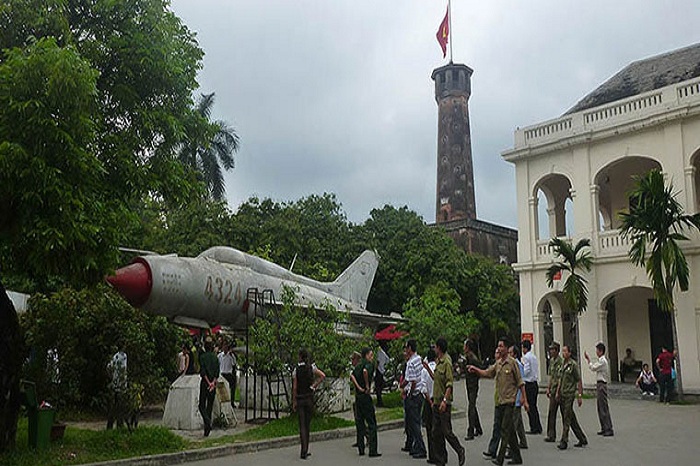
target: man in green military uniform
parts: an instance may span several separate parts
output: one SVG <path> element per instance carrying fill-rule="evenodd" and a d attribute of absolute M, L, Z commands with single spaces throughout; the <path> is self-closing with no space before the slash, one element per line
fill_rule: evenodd
<path fill-rule="evenodd" d="M 559 379 L 561 375 L 561 369 L 563 365 L 563 359 L 560 355 L 560 347 L 559 343 L 555 341 L 550 344 L 549 349 L 550 356 L 549 371 L 549 382 L 546 394 L 549 399 L 549 404 L 547 422 L 547 435 L 544 442 L 556 442 L 556 431 L 557 409 L 561 412 L 563 417 L 563 410 L 556 396 L 559 384 Z"/>
<path fill-rule="evenodd" d="M 582 447 L 588 444 L 587 438 L 578 422 L 573 408 L 574 400 L 577 399 L 579 408 L 582 404 L 582 383 L 579 366 L 571 357 L 571 353 L 568 345 L 563 345 L 562 352 L 564 362 L 562 366 L 556 396 L 562 406 L 563 428 L 561 440 L 558 446 L 559 450 L 565 450 L 568 445 L 568 440 L 569 428 L 571 428 L 578 440 L 574 447 Z"/>
<path fill-rule="evenodd" d="M 356 395 L 356 403 L 357 415 L 356 419 L 357 427 L 357 445 L 360 456 L 365 455 L 365 433 L 369 430 L 369 457 L 378 457 L 382 455 L 377 450 L 377 427 L 374 406 L 372 402 L 370 381 L 372 378 L 374 369 L 373 358 L 373 351 L 367 347 L 361 351 L 361 360 L 356 366 L 351 375 L 351 381 L 355 387 Z"/>
<path fill-rule="evenodd" d="M 512 459 L 508 464 L 523 464 L 515 431 L 514 414 L 517 391 L 521 393 L 522 406 L 529 412 L 529 407 L 520 370 L 515 359 L 508 355 L 508 342 L 502 337 L 498 342 L 497 353 L 498 359 L 493 365 L 486 369 L 481 369 L 474 366 L 468 366 L 468 372 L 487 378 L 495 378 L 495 385 L 496 407 L 494 422 L 500 425 L 500 447 L 496 456 L 492 459 L 492 463 L 501 466 L 505 460 L 506 449 L 510 448 Z"/>
<path fill-rule="evenodd" d="M 431 371 L 426 361 L 424 364 L 429 374 L 434 379 L 433 394 L 432 435 L 435 465 L 444 466 L 447 462 L 446 440 L 458 455 L 458 466 L 465 466 L 465 450 L 462 446 L 452 430 L 451 417 L 451 407 L 453 400 L 453 366 L 451 357 L 447 352 L 447 340 L 441 336 L 436 342 L 435 350 L 437 355 L 435 370 Z"/>

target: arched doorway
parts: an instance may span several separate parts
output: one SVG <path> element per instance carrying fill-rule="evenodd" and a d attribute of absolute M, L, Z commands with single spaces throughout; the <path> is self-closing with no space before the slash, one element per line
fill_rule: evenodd
<path fill-rule="evenodd" d="M 572 186 L 569 178 L 561 174 L 552 174 L 544 177 L 537 182 L 534 189 L 534 194 L 537 201 L 537 226 L 536 230 L 537 238 L 541 240 L 557 237 L 570 237 L 573 232 L 573 221 Z"/>
<path fill-rule="evenodd" d="M 657 308 L 651 287 L 633 286 L 619 289 L 604 298 L 601 304 L 601 308 L 607 311 L 607 324 L 608 356 L 611 366 L 611 376 L 613 380 L 620 380 L 619 371 L 621 362 L 625 356 L 626 349 L 630 349 L 634 358 L 641 363 L 648 363 L 653 369 L 655 359 L 663 345 L 673 348 L 673 338 L 670 315 Z M 634 382 L 634 377 L 625 376 L 627 382 Z"/>
<path fill-rule="evenodd" d="M 557 341 L 561 346 L 566 345 L 570 347 L 572 352 L 573 357 L 577 357 L 579 351 L 578 322 L 578 316 L 575 311 L 568 310 L 563 298 L 563 293 L 559 291 L 553 291 L 542 297 L 538 305 L 538 320 L 540 324 L 538 331 L 542 345 L 538 345 L 538 350 L 548 358 L 549 356 L 546 350 L 553 341 Z M 547 359 L 547 369 L 549 362 Z"/>

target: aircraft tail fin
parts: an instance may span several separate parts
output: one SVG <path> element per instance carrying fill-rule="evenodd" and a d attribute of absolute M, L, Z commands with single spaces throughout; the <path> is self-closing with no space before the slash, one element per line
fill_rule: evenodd
<path fill-rule="evenodd" d="M 378 265 L 379 256 L 375 251 L 365 250 L 354 262 L 339 275 L 335 281 L 329 284 L 333 294 L 362 308 L 366 308 L 367 300 L 374 278 Z"/>

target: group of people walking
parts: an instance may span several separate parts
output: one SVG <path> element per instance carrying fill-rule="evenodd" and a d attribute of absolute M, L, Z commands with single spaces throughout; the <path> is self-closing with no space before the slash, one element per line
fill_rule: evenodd
<path fill-rule="evenodd" d="M 483 456 L 499 466 L 509 459 L 508 464 L 524 464 L 521 450 L 529 448 L 521 409 L 527 413 L 530 435 L 545 434 L 545 442 L 557 442 L 556 428 L 558 412 L 562 419 L 562 432 L 557 445 L 560 450 L 568 449 L 570 430 L 577 439 L 576 447 L 588 446 L 588 439 L 577 419 L 573 404 L 582 405 L 583 389 L 580 365 L 573 359 L 570 347 L 554 342 L 549 346 L 549 381 L 545 392 L 549 401 L 546 432 L 541 423 L 537 405 L 539 390 L 539 362 L 528 340 L 513 345 L 505 338 L 500 338 L 495 353 L 495 363 L 483 368 L 474 341 L 466 339 L 464 346 L 468 408 L 468 423 L 465 440 L 472 440 L 484 434 L 476 405 L 481 377 L 495 379 L 493 430 L 489 445 Z M 453 363 L 448 351 L 446 338 L 438 338 L 428 350 L 425 359 L 419 355 L 416 340 L 408 339 L 404 346 L 405 369 L 400 381 L 405 417 L 406 440 L 402 450 L 415 459 L 426 459 L 428 463 L 443 466 L 448 462 L 448 444 L 456 455 L 459 466 L 465 463 L 465 449 L 453 431 L 451 420 L 454 389 Z M 372 381 L 378 381 L 373 349 L 366 347 L 359 353 L 354 353 L 350 378 L 355 397 L 356 447 L 360 456 L 379 457 L 375 410 L 372 398 Z M 309 456 L 308 441 L 313 393 L 326 375 L 309 361 L 308 352 L 302 350 L 299 354 L 299 365 L 293 375 L 294 407 L 299 415 L 302 460 Z M 595 346 L 596 358 L 591 358 L 584 352 L 587 367 L 596 375 L 596 395 L 601 437 L 614 436 L 608 401 L 609 364 L 605 355 L 605 344 L 599 343 Z M 422 433 L 422 425 L 426 431 L 425 442 Z"/>

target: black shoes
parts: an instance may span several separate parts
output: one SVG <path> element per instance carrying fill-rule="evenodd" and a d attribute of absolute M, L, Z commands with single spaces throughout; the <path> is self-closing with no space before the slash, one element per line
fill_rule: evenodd
<path fill-rule="evenodd" d="M 402 447 L 401 450 L 403 452 L 410 452 L 410 448 L 406 447 Z"/>
<path fill-rule="evenodd" d="M 586 440 L 581 440 L 583 441 L 580 441 L 575 444 L 574 443 L 574 447 L 578 447 L 581 448 L 589 444 L 588 443 Z"/>
<path fill-rule="evenodd" d="M 602 435 L 605 437 L 610 437 L 614 436 L 614 432 L 612 431 L 608 431 L 610 432 L 604 432 Z"/>
<path fill-rule="evenodd" d="M 378 452 L 376 453 L 371 453 L 368 455 L 370 458 L 375 457 L 381 457 L 382 455 L 382 453 L 378 453 Z"/>
<path fill-rule="evenodd" d="M 301 453 L 300 458 L 305 460 L 306 459 L 310 456 L 311 456 L 311 453 L 305 453 L 307 454 L 302 454 Z"/>
<path fill-rule="evenodd" d="M 488 460 L 492 459 L 494 455 L 487 451 L 486 451 L 482 453 L 483 458 L 487 460 Z"/>
<path fill-rule="evenodd" d="M 563 441 L 561 441 L 557 447 L 560 450 L 566 450 L 568 447 L 567 442 Z"/>
<path fill-rule="evenodd" d="M 523 463 L 523 461 L 521 460 L 511 460 L 506 463 L 509 465 L 522 465 Z"/>
<path fill-rule="evenodd" d="M 556 441 L 555 439 L 550 437 L 546 437 L 544 440 L 544 442 L 550 443 L 554 443 Z"/>
<path fill-rule="evenodd" d="M 605 432 L 601 430 L 602 431 L 599 431 L 595 434 L 600 435 L 602 435 L 600 436 L 604 435 Z"/>
<path fill-rule="evenodd" d="M 464 437 L 464 440 L 470 441 L 475 439 L 475 436 L 472 434 L 468 434 L 468 435 Z"/>
<path fill-rule="evenodd" d="M 462 448 L 458 454 L 458 464 L 459 466 L 463 466 L 465 465 L 466 457 L 464 448 Z"/>

